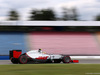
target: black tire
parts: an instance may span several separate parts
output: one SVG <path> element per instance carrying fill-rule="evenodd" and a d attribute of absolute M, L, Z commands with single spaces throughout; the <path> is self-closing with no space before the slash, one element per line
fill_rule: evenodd
<path fill-rule="evenodd" d="M 60 59 L 56 59 L 55 58 L 54 63 L 60 63 L 62 61 Z"/>
<path fill-rule="evenodd" d="M 11 62 L 14 64 L 18 64 L 18 59 L 11 57 Z"/>
<path fill-rule="evenodd" d="M 28 61 L 28 59 L 26 55 L 21 55 L 19 58 L 19 63 L 22 64 L 26 64 Z"/>
<path fill-rule="evenodd" d="M 62 60 L 63 63 L 70 63 L 71 62 L 71 58 L 68 56 L 64 56 Z"/>

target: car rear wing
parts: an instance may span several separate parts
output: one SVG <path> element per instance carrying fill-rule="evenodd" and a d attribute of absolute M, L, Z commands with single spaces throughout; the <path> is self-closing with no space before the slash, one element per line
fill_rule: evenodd
<path fill-rule="evenodd" d="M 13 58 L 11 57 L 16 58 L 20 58 L 18 57 L 22 54 L 22 50 L 10 50 L 9 53 L 9 59 Z"/>

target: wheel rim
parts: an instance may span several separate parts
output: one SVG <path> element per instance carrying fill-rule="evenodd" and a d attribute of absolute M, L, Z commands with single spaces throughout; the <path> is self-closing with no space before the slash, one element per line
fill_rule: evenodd
<path fill-rule="evenodd" d="M 65 63 L 69 63 L 70 61 L 70 57 L 69 56 L 65 56 L 64 59 L 64 60 Z"/>
<path fill-rule="evenodd" d="M 65 60 L 67 62 L 71 61 L 70 60 L 69 57 L 66 57 Z"/>
<path fill-rule="evenodd" d="M 25 56 L 21 56 L 20 61 L 22 64 L 28 63 L 27 62 L 27 57 Z"/>

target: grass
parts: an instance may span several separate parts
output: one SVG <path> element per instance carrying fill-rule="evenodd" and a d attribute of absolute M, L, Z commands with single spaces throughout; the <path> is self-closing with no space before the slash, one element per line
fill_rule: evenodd
<path fill-rule="evenodd" d="M 96 74 L 100 75 L 100 64 L 23 64 L 25 65 L 21 64 L 16 65 L 18 64 L 14 65 L 0 65 L 0 75 L 89 75 L 87 74 L 89 73 L 93 73 L 95 75 Z M 90 75 L 92 74 L 89 74 Z"/>

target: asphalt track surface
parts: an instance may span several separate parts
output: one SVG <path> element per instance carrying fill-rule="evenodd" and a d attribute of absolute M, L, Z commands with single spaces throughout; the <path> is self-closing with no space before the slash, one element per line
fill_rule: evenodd
<path fill-rule="evenodd" d="M 79 64 L 100 64 L 100 59 L 79 59 Z M 0 60 L 0 65 L 7 65 L 12 64 L 10 60 Z"/>

